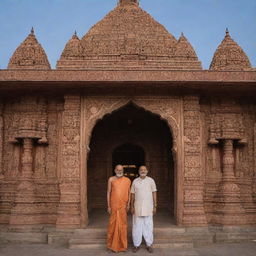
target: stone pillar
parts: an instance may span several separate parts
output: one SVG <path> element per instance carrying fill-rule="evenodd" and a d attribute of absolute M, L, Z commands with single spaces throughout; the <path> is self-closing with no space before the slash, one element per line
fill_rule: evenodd
<path fill-rule="evenodd" d="M 60 203 L 59 203 L 57 220 L 56 224 L 58 228 L 79 228 L 81 224 L 80 201 L 80 134 L 81 112 L 81 107 L 80 96 L 72 95 L 66 95 L 65 98 L 64 109 L 62 117 L 62 127 L 61 146 L 60 161 L 61 165 L 60 169 Z"/>
<path fill-rule="evenodd" d="M 219 187 L 219 194 L 216 207 L 216 224 L 233 225 L 246 224 L 246 218 L 245 211 L 241 205 L 240 196 L 240 189 L 236 183 L 236 179 L 234 173 L 234 166 L 235 162 L 233 149 L 234 151 L 233 140 L 231 139 L 224 139 L 223 142 L 223 161 L 222 159 L 223 169 L 222 180 Z"/>
<path fill-rule="evenodd" d="M 32 204 L 35 203 L 35 186 L 33 180 L 33 157 L 32 153 L 33 149 L 33 143 L 34 143 L 32 138 L 23 138 L 23 152 L 21 160 L 21 171 L 17 188 L 15 200 L 15 204 L 11 212 L 10 225 L 30 225 L 37 224 L 36 217 L 37 210 L 35 205 Z"/>
<path fill-rule="evenodd" d="M 182 224 L 188 226 L 203 226 L 207 225 L 207 222 L 204 207 L 204 185 L 205 173 L 203 169 L 202 162 L 203 155 L 202 148 L 201 116 L 200 113 L 199 97 L 195 96 L 184 96 L 184 112 L 183 116 L 184 120 L 184 138 L 183 136 L 184 144 L 184 206 Z"/>

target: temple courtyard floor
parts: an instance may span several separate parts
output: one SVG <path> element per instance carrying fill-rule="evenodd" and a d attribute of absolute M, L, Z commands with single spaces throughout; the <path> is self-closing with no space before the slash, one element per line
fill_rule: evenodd
<path fill-rule="evenodd" d="M 116 255 L 103 249 L 83 250 L 74 249 L 72 250 L 59 246 L 53 245 L 31 244 L 0 244 L 0 255 L 3 256 L 68 256 L 85 256 L 112 255 Z M 255 256 L 256 248 L 256 242 L 245 242 L 247 243 L 225 244 L 215 244 L 208 246 L 204 246 L 199 248 L 187 249 L 155 249 L 153 255 L 170 256 L 232 256 Z M 135 254 L 130 249 L 124 253 L 120 253 L 117 255 L 137 255 L 139 256 L 150 255 L 143 247 Z"/>

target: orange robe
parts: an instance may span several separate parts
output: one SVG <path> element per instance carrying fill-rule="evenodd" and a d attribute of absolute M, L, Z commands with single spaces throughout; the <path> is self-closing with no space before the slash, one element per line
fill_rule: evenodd
<path fill-rule="evenodd" d="M 130 187 L 131 183 L 130 179 L 126 178 L 127 177 L 123 177 L 112 181 L 111 186 L 110 202 L 111 212 L 108 229 L 107 240 L 107 247 L 113 251 L 116 252 L 126 251 L 128 246 L 127 237 L 127 216 L 126 207 L 129 199 Z"/>

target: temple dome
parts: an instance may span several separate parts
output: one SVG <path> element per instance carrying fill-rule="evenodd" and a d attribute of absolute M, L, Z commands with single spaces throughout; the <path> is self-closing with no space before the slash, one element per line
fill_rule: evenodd
<path fill-rule="evenodd" d="M 35 37 L 33 27 L 31 31 L 31 32 L 28 36 L 23 42 L 16 50 L 10 60 L 8 65 L 8 69 L 28 69 L 47 70 L 51 69 L 47 56 L 44 50 Z"/>
<path fill-rule="evenodd" d="M 82 58 L 84 61 L 71 62 L 61 58 L 57 64 L 57 68 L 63 69 L 71 67 L 80 69 L 87 68 L 126 68 L 133 69 L 137 68 L 188 69 L 201 69 L 201 63 L 197 60 L 193 62 L 179 62 L 175 61 L 175 51 L 177 42 L 176 38 L 172 35 L 160 24 L 151 17 L 146 11 L 142 10 L 139 6 L 138 0 L 119 0 L 116 8 L 107 14 L 104 18 L 91 28 L 85 36 L 81 40 L 81 44 L 83 48 Z"/>
<path fill-rule="evenodd" d="M 176 45 L 175 50 L 175 56 L 178 58 L 185 59 L 198 60 L 198 58 L 194 49 L 190 43 L 184 35 L 183 33 L 182 33 Z"/>
<path fill-rule="evenodd" d="M 247 56 L 243 50 L 231 37 L 228 30 L 226 30 L 226 36 L 217 49 L 215 53 L 212 61 L 210 66 L 210 70 L 216 70 L 233 71 L 231 70 L 237 71 L 242 70 L 240 71 L 251 70 L 251 65 L 249 60 Z"/>
<path fill-rule="evenodd" d="M 146 12 L 142 10 L 136 2 L 130 1 L 121 1 L 116 8 L 112 11 L 102 20 L 92 27 L 86 35 L 81 40 L 85 50 L 85 55 L 103 55 L 108 54 L 115 55 L 138 54 L 150 56 L 168 56 L 173 54 L 173 49 L 177 41 L 162 25 L 157 22 Z"/>
<path fill-rule="evenodd" d="M 83 55 L 83 50 L 80 39 L 78 37 L 76 31 L 70 40 L 69 40 L 64 49 L 61 56 L 61 60 L 64 59 L 72 59 L 70 60 L 77 59 L 81 59 Z"/>

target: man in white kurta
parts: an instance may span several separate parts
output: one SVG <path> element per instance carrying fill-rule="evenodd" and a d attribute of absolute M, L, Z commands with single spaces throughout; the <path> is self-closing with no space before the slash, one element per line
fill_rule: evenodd
<path fill-rule="evenodd" d="M 147 176 L 148 171 L 145 166 L 141 166 L 139 170 L 140 177 L 134 180 L 131 189 L 131 209 L 133 216 L 133 226 L 132 231 L 133 241 L 134 245 L 133 252 L 137 252 L 142 242 L 142 238 L 143 236 L 147 246 L 147 249 L 151 254 L 153 251 L 152 247 L 153 243 L 153 215 L 156 211 L 157 203 L 156 198 L 156 190 L 157 192 L 155 181 L 151 178 Z"/>

